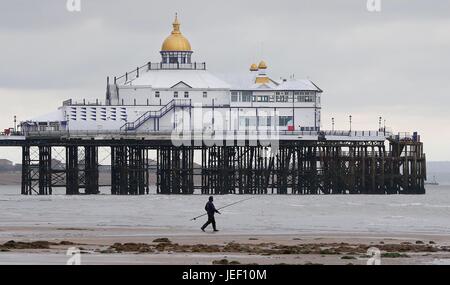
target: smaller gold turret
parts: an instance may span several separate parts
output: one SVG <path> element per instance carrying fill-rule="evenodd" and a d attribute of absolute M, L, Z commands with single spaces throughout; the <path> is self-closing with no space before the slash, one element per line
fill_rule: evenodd
<path fill-rule="evenodd" d="M 265 61 L 262 60 L 259 64 L 258 67 L 258 69 L 267 69 L 267 65 Z"/>
<path fill-rule="evenodd" d="M 252 71 L 258 71 L 258 66 L 254 63 L 253 63 L 250 68 L 250 71 L 254 72 Z"/>

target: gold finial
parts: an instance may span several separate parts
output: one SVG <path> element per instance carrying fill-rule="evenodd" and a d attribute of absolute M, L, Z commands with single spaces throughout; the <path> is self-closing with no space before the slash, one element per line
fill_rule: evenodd
<path fill-rule="evenodd" d="M 258 66 L 254 63 L 253 63 L 250 68 L 250 71 L 258 71 Z"/>
<path fill-rule="evenodd" d="M 180 24 L 178 20 L 178 16 L 176 12 L 175 15 L 175 19 L 173 23 L 173 29 L 172 34 L 179 34 L 180 32 Z"/>

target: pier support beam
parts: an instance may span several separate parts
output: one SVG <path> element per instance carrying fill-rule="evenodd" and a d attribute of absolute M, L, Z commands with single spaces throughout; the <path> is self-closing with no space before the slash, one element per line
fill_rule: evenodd
<path fill-rule="evenodd" d="M 120 145 L 111 147 L 111 193 L 115 195 L 143 195 L 149 193 L 149 175 L 148 171 L 149 167 L 148 156 L 148 150 L 145 146 L 137 145 Z"/>
<path fill-rule="evenodd" d="M 22 169 L 21 190 L 21 194 L 26 195 L 39 194 L 35 188 L 36 184 L 34 183 L 36 175 L 38 175 L 37 169 L 34 166 L 32 157 L 31 148 L 28 144 L 22 147 Z"/>
<path fill-rule="evenodd" d="M 194 194 L 194 148 L 189 146 L 183 146 L 179 147 L 171 146 L 161 146 L 157 148 L 157 193 L 160 194 Z"/>
<path fill-rule="evenodd" d="M 51 166 L 51 146 L 39 146 L 39 195 L 51 195 L 52 193 L 52 188 L 51 181 L 52 183 Z"/>
<path fill-rule="evenodd" d="M 80 194 L 79 189 L 79 175 L 78 152 L 78 146 L 71 145 L 66 147 L 66 195 L 75 195 Z"/>
<path fill-rule="evenodd" d="M 99 194 L 99 180 L 98 157 L 98 148 L 95 146 L 84 146 L 84 155 L 85 155 L 84 159 L 85 165 L 84 163 L 85 190 L 85 194 Z"/>

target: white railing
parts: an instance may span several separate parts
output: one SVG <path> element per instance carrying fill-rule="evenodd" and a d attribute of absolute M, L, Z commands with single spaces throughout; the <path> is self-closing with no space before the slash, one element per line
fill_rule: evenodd
<path fill-rule="evenodd" d="M 391 137 L 391 134 L 385 134 L 384 132 L 374 131 L 307 131 L 268 130 L 262 130 L 250 129 L 248 130 L 216 130 L 208 131 L 196 130 L 190 131 L 180 130 L 180 134 L 193 135 L 195 136 L 204 134 L 207 135 L 239 135 L 258 134 L 301 137 L 304 136 L 319 136 L 358 137 Z M 170 135 L 173 133 L 178 133 L 171 130 L 165 131 L 158 131 L 126 130 L 66 130 L 52 131 L 48 130 L 46 131 L 27 131 L 20 133 L 28 137 L 66 137 L 73 136 L 80 137 L 84 136 L 88 137 L 103 136 L 127 136 L 150 135 L 154 136 L 161 135 Z"/>
<path fill-rule="evenodd" d="M 391 136 L 391 132 L 381 130 L 381 131 L 368 130 L 366 131 L 352 131 L 332 130 L 333 131 L 327 130 L 321 131 L 321 133 L 326 136 L 339 136 L 360 137 L 387 137 Z"/>
<path fill-rule="evenodd" d="M 63 106 L 104 106 L 103 102 L 97 99 L 94 101 L 88 101 L 84 99 L 80 101 L 75 101 L 71 99 L 70 99 L 63 101 Z"/>
<path fill-rule="evenodd" d="M 124 85 L 133 80 L 140 77 L 140 75 L 144 72 L 152 70 L 165 70 L 169 69 L 180 70 L 206 70 L 206 62 L 197 63 L 199 62 L 187 63 L 154 63 L 148 62 L 148 63 L 117 77 L 114 77 L 114 84 Z"/>

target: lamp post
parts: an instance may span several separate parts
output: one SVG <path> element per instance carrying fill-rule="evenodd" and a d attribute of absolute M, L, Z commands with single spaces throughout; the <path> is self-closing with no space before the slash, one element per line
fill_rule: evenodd
<path fill-rule="evenodd" d="M 350 133 L 352 130 L 352 115 L 349 115 L 349 121 L 350 129 Z"/>
<path fill-rule="evenodd" d="M 378 129 L 380 132 L 381 128 L 382 118 L 380 115 L 379 120 L 379 129 Z"/>
<path fill-rule="evenodd" d="M 69 131 L 69 120 L 70 118 L 68 113 L 66 116 L 66 129 L 68 133 Z"/>
<path fill-rule="evenodd" d="M 16 121 L 17 123 L 16 119 L 16 115 L 14 115 L 14 132 L 16 132 Z"/>
<path fill-rule="evenodd" d="M 332 119 L 332 130 L 334 133 L 335 127 L 334 129 L 335 123 L 334 116 Z"/>

